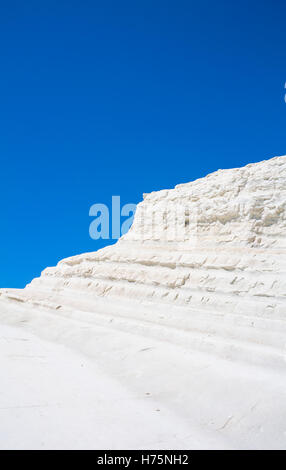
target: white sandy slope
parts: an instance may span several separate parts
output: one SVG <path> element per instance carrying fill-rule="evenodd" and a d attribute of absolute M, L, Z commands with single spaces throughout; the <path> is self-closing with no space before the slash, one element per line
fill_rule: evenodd
<path fill-rule="evenodd" d="M 31 347 L 48 348 L 50 369 L 41 369 L 43 375 L 51 373 L 50 390 L 61 401 L 64 395 L 71 401 L 69 379 L 77 386 L 78 400 L 69 421 L 82 423 L 79 403 L 86 403 L 86 388 L 106 390 L 105 400 L 101 401 L 95 392 L 91 418 L 86 420 L 86 431 L 80 432 L 80 442 L 67 423 L 66 432 L 54 424 L 60 419 L 60 408 L 50 407 L 46 423 L 44 445 L 53 447 L 172 448 L 286 448 L 286 367 L 285 354 L 286 332 L 286 212 L 286 157 L 278 157 L 267 161 L 232 170 L 221 170 L 197 181 L 147 195 L 139 206 L 131 230 L 117 244 L 99 251 L 63 260 L 57 267 L 47 269 L 22 291 L 2 290 L 0 299 L 0 323 L 18 327 L 27 334 L 36 334 L 41 340 L 31 339 Z M 0 446 L 39 447 L 39 437 L 27 432 L 24 444 L 21 437 L 26 425 L 16 423 L 11 412 L 3 410 L 5 417 L 0 428 Z M 13 406 L 29 395 L 19 369 L 23 361 L 19 359 L 19 368 L 14 364 L 16 387 L 20 394 L 15 396 Z M 89 365 L 85 378 L 87 387 L 78 386 L 79 352 L 86 357 Z M 9 379 L 0 391 L 0 408 L 7 408 L 5 399 L 11 387 Z M 67 387 L 58 392 L 56 376 L 61 371 L 67 375 Z M 120 398 L 125 395 L 129 414 L 125 421 L 117 418 L 124 407 Z M 96 416 L 105 416 L 107 410 L 112 410 L 113 419 L 106 417 L 99 434 Z M 29 376 L 32 382 L 37 380 L 37 370 L 31 360 Z M 5 377 L 12 366 L 9 357 L 1 376 Z M 32 423 L 39 428 L 41 419 L 30 413 Z M 49 388 L 42 391 L 49 404 Z M 10 439 L 5 431 L 10 421 Z M 32 401 L 39 402 L 39 390 Z M 134 430 L 128 435 L 125 431 L 129 426 Z M 45 339 L 52 342 L 49 346 L 41 342 Z"/>
<path fill-rule="evenodd" d="M 21 329 L 1 325 L 0 330 L 1 380 L 0 418 L 0 449 L 91 449 L 152 447 L 177 448 L 192 446 L 203 447 L 206 442 L 198 429 L 193 429 L 185 419 L 173 413 L 147 393 L 133 393 L 101 372 L 90 359 L 83 355 L 74 353 L 65 347 L 44 341 Z M 214 446 L 210 438 L 209 445 Z"/>

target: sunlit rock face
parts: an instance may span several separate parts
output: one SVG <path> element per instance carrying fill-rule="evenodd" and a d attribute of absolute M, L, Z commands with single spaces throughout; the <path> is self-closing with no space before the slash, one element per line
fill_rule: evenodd
<path fill-rule="evenodd" d="M 165 338 L 207 352 L 225 357 L 283 366 L 286 326 L 286 157 L 282 156 L 236 169 L 219 170 L 201 179 L 166 190 L 146 194 L 137 208 L 133 226 L 116 244 L 93 253 L 84 254 L 63 260 L 55 267 L 47 269 L 22 291 L 3 291 L 1 298 L 39 305 L 60 315 L 83 319 L 88 312 L 90 321 L 104 323 L 111 321 L 114 327 Z"/>

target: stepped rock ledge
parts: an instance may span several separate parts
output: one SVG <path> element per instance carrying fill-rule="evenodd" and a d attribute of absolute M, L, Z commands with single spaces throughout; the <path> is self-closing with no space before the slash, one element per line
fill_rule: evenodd
<path fill-rule="evenodd" d="M 116 244 L 92 253 L 83 254 L 60 261 L 56 267 L 46 269 L 23 290 L 0 289 L 0 323 L 22 327 L 45 339 L 63 344 L 89 356 L 104 371 L 137 394 L 150 393 L 153 399 L 170 410 L 197 431 L 199 442 L 180 435 L 176 445 L 180 448 L 286 448 L 286 155 L 234 169 L 219 170 L 200 179 L 165 190 L 144 194 L 144 200 L 138 205 L 132 227 Z M 149 441 L 146 445 L 158 447 L 161 443 Z"/>

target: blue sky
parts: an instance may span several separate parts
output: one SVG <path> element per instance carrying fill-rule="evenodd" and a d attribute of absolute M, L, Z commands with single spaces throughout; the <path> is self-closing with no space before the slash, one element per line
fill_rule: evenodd
<path fill-rule="evenodd" d="M 0 34 L 1 56 L 0 91 L 1 234 L 0 239 L 0 287 L 22 287 L 46 267 L 54 265 L 62 258 L 83 252 L 96 250 L 107 243 L 89 238 L 89 207 L 96 202 L 110 205 L 112 195 L 120 195 L 122 204 L 141 201 L 143 192 L 172 187 L 178 183 L 187 182 L 217 169 L 239 166 L 286 153 L 285 131 L 286 121 L 286 104 L 284 100 L 286 73 L 286 32 L 285 23 L 286 3 L 281 1 L 148 1 L 63 1 L 13 1 L 0 4 Z"/>

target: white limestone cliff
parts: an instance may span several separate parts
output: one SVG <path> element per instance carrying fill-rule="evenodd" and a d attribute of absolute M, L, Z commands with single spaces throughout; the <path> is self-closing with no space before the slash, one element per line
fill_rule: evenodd
<path fill-rule="evenodd" d="M 203 357 L 218 358 L 237 367 L 258 366 L 272 374 L 276 372 L 285 378 L 286 308 L 286 155 L 235 169 L 221 170 L 193 182 L 179 185 L 172 189 L 147 194 L 139 205 L 130 231 L 115 244 L 93 253 L 87 253 L 63 260 L 56 267 L 48 268 L 24 290 L 2 290 L 0 298 L 0 319 L 11 322 L 11 318 L 30 323 L 40 333 L 71 345 L 76 345 L 89 354 L 100 355 L 99 349 L 93 343 L 91 331 L 103 332 L 108 336 L 112 334 L 112 345 L 127 344 L 132 335 L 141 344 L 143 338 L 164 343 L 194 355 L 203 353 Z M 249 411 L 247 426 L 254 426 L 255 442 L 259 444 L 265 437 L 271 441 L 271 433 L 282 448 L 286 441 L 280 433 L 286 432 L 277 423 L 278 404 L 268 421 L 270 432 L 261 436 L 261 426 L 252 423 Z M 110 345 L 101 343 L 101 352 L 116 362 L 114 349 Z M 207 405 L 203 415 L 205 421 L 216 422 Z M 83 332 L 81 338 L 75 333 L 77 328 L 89 330 L 88 338 Z M 218 396 L 210 391 L 205 394 L 210 403 Z M 285 400 L 280 405 L 281 415 L 286 416 Z M 239 425 L 232 433 L 236 440 L 239 435 Z M 220 391 L 227 385 L 221 379 Z M 207 385 L 211 374 L 202 381 Z M 284 393 L 279 387 L 279 401 Z M 52 332 L 48 330 L 51 324 L 55 325 Z M 203 393 L 198 384 L 197 393 Z M 142 369 L 148 372 L 146 363 Z"/>

